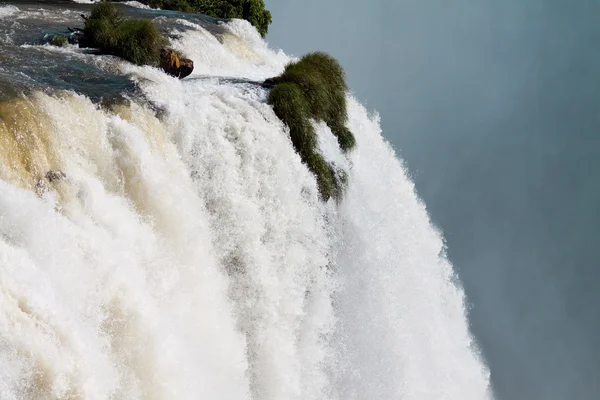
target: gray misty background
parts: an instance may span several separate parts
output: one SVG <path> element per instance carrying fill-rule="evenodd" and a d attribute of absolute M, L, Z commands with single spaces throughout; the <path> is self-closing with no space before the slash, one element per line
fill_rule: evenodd
<path fill-rule="evenodd" d="M 469 298 L 471 326 L 491 370 L 497 399 L 600 399 L 600 266 L 598 254 L 600 242 L 600 2 L 547 0 L 369 0 L 266 0 L 274 21 L 267 38 L 271 45 L 298 56 L 308 51 L 325 50 L 339 59 L 345 68 L 351 88 L 362 102 L 381 114 L 384 133 L 404 159 L 436 224 L 444 231 L 451 257 Z"/>

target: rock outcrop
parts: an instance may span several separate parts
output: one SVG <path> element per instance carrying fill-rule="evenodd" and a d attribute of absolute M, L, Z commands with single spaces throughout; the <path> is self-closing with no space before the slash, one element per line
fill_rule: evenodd
<path fill-rule="evenodd" d="M 42 177 L 38 178 L 34 188 L 36 194 L 41 197 L 50 190 L 49 184 L 53 184 L 63 180 L 67 178 L 67 175 L 63 171 L 59 170 L 50 170 Z"/>
<path fill-rule="evenodd" d="M 85 35 L 83 29 L 77 28 L 72 28 L 68 27 L 69 33 L 68 37 L 68 41 L 70 44 L 74 44 L 81 48 L 86 48 L 91 46 L 89 39 Z"/>
<path fill-rule="evenodd" d="M 280 78 L 278 77 L 273 77 L 265 80 L 262 84 L 263 87 L 269 89 L 273 88 L 278 82 L 279 84 Z"/>
<path fill-rule="evenodd" d="M 182 58 L 174 50 L 168 49 L 162 49 L 160 56 L 160 67 L 168 74 L 175 77 L 181 79 L 191 74 L 194 67 L 192 59 Z"/>
<path fill-rule="evenodd" d="M 45 178 L 51 183 L 61 180 L 65 178 L 66 178 L 66 174 L 62 171 L 58 170 L 51 170 L 46 173 Z"/>

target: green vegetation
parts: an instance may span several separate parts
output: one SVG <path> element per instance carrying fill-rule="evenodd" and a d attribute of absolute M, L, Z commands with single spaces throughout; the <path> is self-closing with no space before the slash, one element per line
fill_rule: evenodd
<path fill-rule="evenodd" d="M 93 8 L 90 17 L 86 20 L 84 33 L 94 47 L 98 47 L 103 53 L 115 55 L 139 65 L 158 65 L 160 60 L 160 49 L 167 45 L 167 41 L 150 20 L 124 18 L 112 3 L 101 2 Z"/>
<path fill-rule="evenodd" d="M 162 9 L 201 13 L 207 15 L 217 18 L 236 18 L 248 20 L 258 31 L 263 37 L 267 34 L 269 25 L 272 21 L 271 13 L 266 8 L 263 0 L 142 0 L 141 2 L 155 8 L 162 8 Z"/>
<path fill-rule="evenodd" d="M 53 36 L 50 42 L 51 45 L 59 47 L 63 47 L 67 45 L 68 44 L 68 40 L 66 36 L 62 35 L 56 35 L 54 36 Z"/>
<path fill-rule="evenodd" d="M 292 142 L 302 159 L 316 176 L 322 199 L 326 201 L 331 197 L 339 198 L 347 181 L 346 171 L 334 170 L 316 150 L 317 140 L 311 119 L 325 122 L 336 136 L 342 150 L 347 151 L 353 148 L 355 144 L 354 136 L 345 126 L 347 115 L 345 94 L 347 89 L 343 70 L 337 61 L 325 53 L 318 52 L 305 55 L 299 62 L 288 64 L 281 76 L 267 80 L 265 84 L 273 87 L 269 95 L 268 101 L 273 107 L 276 114 L 289 128 Z"/>

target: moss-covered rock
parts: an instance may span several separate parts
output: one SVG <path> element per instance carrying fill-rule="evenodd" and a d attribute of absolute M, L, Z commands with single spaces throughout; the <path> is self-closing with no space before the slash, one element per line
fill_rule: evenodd
<path fill-rule="evenodd" d="M 305 55 L 300 61 L 288 64 L 281 76 L 268 79 L 262 85 L 271 89 L 268 99 L 278 117 L 288 126 L 292 143 L 302 159 L 316 176 L 321 196 L 325 201 L 332 197 L 340 198 L 347 179 L 346 171 L 340 171 L 329 165 L 317 151 L 317 139 L 311 120 L 324 121 L 337 138 L 341 149 L 347 152 L 355 146 L 355 138 L 345 125 L 347 120 L 346 97 L 347 87 L 343 70 L 337 61 L 325 53 L 318 52 Z"/>
<path fill-rule="evenodd" d="M 54 36 L 53 36 L 50 42 L 51 45 L 59 47 L 63 47 L 67 45 L 68 43 L 68 39 L 66 36 L 62 35 L 56 35 Z"/>
<path fill-rule="evenodd" d="M 193 60 L 182 57 L 177 51 L 166 48 L 168 41 L 151 21 L 142 19 L 124 18 L 112 3 L 102 2 L 93 7 L 90 17 L 85 18 L 85 29 L 81 31 L 74 30 L 73 34 L 81 47 L 96 47 L 104 53 L 118 56 L 138 65 L 150 65 L 160 67 L 168 74 L 181 79 L 191 74 L 194 68 Z"/>
<path fill-rule="evenodd" d="M 160 50 L 166 46 L 168 42 L 150 20 L 124 18 L 112 3 L 102 2 L 94 7 L 90 16 L 85 23 L 84 33 L 90 44 L 98 48 L 104 53 L 118 56 L 138 65 L 149 65 L 158 66 L 160 59 Z"/>

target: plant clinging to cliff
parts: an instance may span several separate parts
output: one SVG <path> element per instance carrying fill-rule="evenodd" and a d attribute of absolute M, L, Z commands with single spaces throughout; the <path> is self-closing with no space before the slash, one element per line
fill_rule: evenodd
<path fill-rule="evenodd" d="M 347 178 L 344 171 L 337 171 L 329 165 L 317 151 L 317 139 L 311 119 L 325 122 L 337 138 L 341 149 L 346 152 L 355 146 L 354 136 L 345 126 L 347 118 L 346 101 L 346 87 L 344 72 L 338 62 L 327 54 L 318 52 L 305 55 L 300 61 L 288 64 L 281 76 L 267 80 L 264 85 L 273 86 L 267 102 L 272 105 L 277 116 L 288 126 L 292 143 L 302 159 L 316 176 L 322 200 L 327 200 L 331 197 L 339 198 Z"/>

